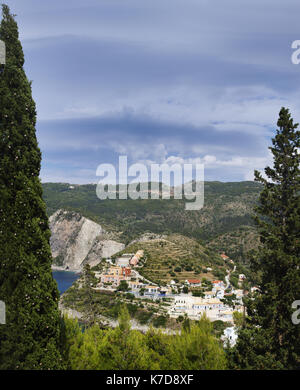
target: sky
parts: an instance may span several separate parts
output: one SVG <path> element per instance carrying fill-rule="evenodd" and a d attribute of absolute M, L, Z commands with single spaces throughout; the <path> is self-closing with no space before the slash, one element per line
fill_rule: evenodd
<path fill-rule="evenodd" d="M 37 134 L 43 158 L 41 176 L 43 182 L 64 182 L 80 184 L 97 182 L 96 170 L 99 164 L 110 163 L 118 167 L 118 157 L 127 155 L 129 164 L 143 163 L 150 167 L 151 163 L 200 163 L 205 165 L 205 180 L 234 181 L 253 180 L 253 169 L 261 170 L 273 162 L 268 148 L 275 133 L 278 114 L 282 106 L 288 107 L 296 122 L 300 120 L 300 66 L 292 63 L 292 42 L 300 38 L 299 18 L 300 2 L 296 0 L 72 0 L 65 1 L 6 0 L 16 18 L 25 55 L 25 68 L 28 78 L 33 81 L 32 88 L 38 111 Z"/>

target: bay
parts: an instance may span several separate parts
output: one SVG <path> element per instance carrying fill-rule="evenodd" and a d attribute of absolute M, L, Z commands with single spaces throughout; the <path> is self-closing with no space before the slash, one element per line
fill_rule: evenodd
<path fill-rule="evenodd" d="M 52 274 L 58 285 L 58 289 L 61 296 L 80 276 L 80 275 L 81 274 L 70 271 L 53 271 Z"/>

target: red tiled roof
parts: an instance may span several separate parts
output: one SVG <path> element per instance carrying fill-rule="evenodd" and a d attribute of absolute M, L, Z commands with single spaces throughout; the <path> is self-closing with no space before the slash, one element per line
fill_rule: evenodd
<path fill-rule="evenodd" d="M 193 284 L 197 284 L 201 282 L 200 280 L 188 280 L 188 282 Z"/>

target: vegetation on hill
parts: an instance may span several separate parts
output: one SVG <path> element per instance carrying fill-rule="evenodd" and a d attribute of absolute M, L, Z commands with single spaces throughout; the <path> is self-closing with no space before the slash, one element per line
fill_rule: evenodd
<path fill-rule="evenodd" d="M 185 200 L 130 200 L 99 200 L 96 195 L 96 185 L 73 185 L 71 189 L 69 184 L 63 183 L 43 183 L 44 195 L 49 216 L 59 209 L 73 210 L 102 225 L 105 229 L 122 233 L 118 239 L 127 244 L 141 234 L 147 232 L 162 234 L 178 233 L 201 241 L 205 244 L 211 243 L 211 248 L 215 251 L 227 251 L 234 260 L 247 260 L 247 251 L 257 247 L 258 241 L 255 234 L 251 217 L 252 210 L 256 203 L 261 185 L 253 182 L 222 183 L 218 182 L 205 182 L 205 197 L 204 208 L 198 211 L 185 211 Z M 243 230 L 243 238 L 239 235 Z"/>
<path fill-rule="evenodd" d="M 219 255 L 208 249 L 195 240 L 178 234 L 172 234 L 147 241 L 139 241 L 129 245 L 121 252 L 113 256 L 116 257 L 124 253 L 134 253 L 140 249 L 144 250 L 144 259 L 141 263 L 142 267 L 138 269 L 139 273 L 147 279 L 155 283 L 163 285 L 172 280 L 181 282 L 190 279 L 202 278 L 213 279 L 213 273 L 207 272 L 206 267 L 212 268 L 215 273 L 221 272 L 225 277 L 225 265 L 223 260 Z"/>

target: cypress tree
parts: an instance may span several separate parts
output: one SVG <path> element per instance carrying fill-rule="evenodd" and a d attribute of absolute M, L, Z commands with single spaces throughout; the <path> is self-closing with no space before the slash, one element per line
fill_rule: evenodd
<path fill-rule="evenodd" d="M 6 303 L 6 325 L 0 325 L 0 369 L 57 369 L 61 367 L 61 357 L 59 349 L 60 319 L 58 307 L 59 296 L 56 283 L 52 277 L 51 268 L 52 258 L 49 243 L 50 233 L 45 205 L 42 199 L 42 186 L 39 178 L 41 159 L 41 153 L 38 147 L 35 130 L 36 120 L 36 107 L 32 98 L 31 85 L 27 78 L 23 68 L 24 58 L 22 47 L 18 37 L 18 26 L 7 5 L 2 5 L 3 18 L 0 27 L 0 39 L 6 43 L 6 64 L 0 75 L 0 299 Z"/>
<path fill-rule="evenodd" d="M 254 296 L 246 299 L 247 315 L 243 328 L 240 332 L 237 346 L 233 354 L 233 368 L 241 367 L 251 369 L 300 369 L 300 325 L 294 324 L 291 317 L 294 311 L 292 305 L 294 301 L 300 300 L 300 183 L 299 166 L 300 158 L 299 153 L 300 141 L 298 124 L 294 124 L 288 109 L 282 108 L 279 115 L 277 134 L 272 141 L 273 145 L 270 149 L 274 158 L 273 168 L 267 167 L 265 171 L 266 179 L 259 172 L 255 171 L 255 180 L 262 183 L 263 187 L 256 210 L 255 220 L 260 234 L 261 248 L 251 261 L 252 270 L 260 276 L 260 292 Z"/>

